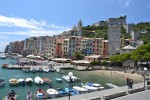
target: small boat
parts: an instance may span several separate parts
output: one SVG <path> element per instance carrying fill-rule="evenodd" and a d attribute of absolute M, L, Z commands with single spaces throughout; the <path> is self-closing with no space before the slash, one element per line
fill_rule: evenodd
<path fill-rule="evenodd" d="M 68 82 L 71 82 L 69 81 L 74 82 L 81 80 L 77 77 L 73 76 L 71 76 L 71 77 L 67 75 L 64 75 L 63 78 L 64 79 Z"/>
<path fill-rule="evenodd" d="M 68 92 L 65 91 L 65 89 L 59 88 L 57 88 L 57 92 L 59 93 L 59 96 L 63 97 L 64 96 L 68 96 Z"/>
<path fill-rule="evenodd" d="M 31 67 L 30 70 L 31 72 L 36 73 L 37 71 L 37 69 L 33 67 Z"/>
<path fill-rule="evenodd" d="M 3 63 L 2 68 L 7 68 L 8 66 L 8 64 L 4 64 Z"/>
<path fill-rule="evenodd" d="M 18 85 L 19 83 L 20 82 L 16 79 L 10 79 L 9 82 L 10 85 Z"/>
<path fill-rule="evenodd" d="M 34 79 L 34 82 L 37 84 L 43 84 L 44 83 L 43 79 L 38 76 L 37 75 Z"/>
<path fill-rule="evenodd" d="M 81 93 L 87 93 L 88 91 L 88 89 L 81 87 L 77 86 L 73 86 L 73 90 L 74 89 L 80 92 Z"/>
<path fill-rule="evenodd" d="M 104 87 L 97 83 L 90 83 L 86 82 L 88 83 L 84 84 L 92 87 L 96 87 L 99 91 L 100 90 L 104 89 Z"/>
<path fill-rule="evenodd" d="M 25 80 L 23 79 L 18 79 L 19 83 L 19 84 L 24 85 L 25 85 Z"/>
<path fill-rule="evenodd" d="M 111 83 L 105 83 L 106 86 L 110 88 L 116 88 L 119 87 Z"/>
<path fill-rule="evenodd" d="M 80 94 L 79 91 L 76 90 L 71 88 L 65 88 L 65 90 L 68 94 L 69 92 L 71 96 L 78 95 Z"/>
<path fill-rule="evenodd" d="M 41 89 L 38 89 L 34 94 L 34 95 L 37 100 L 46 99 L 47 97 L 47 95 L 45 91 Z"/>
<path fill-rule="evenodd" d="M 62 79 L 60 78 L 56 78 L 56 81 L 61 82 L 62 82 Z"/>
<path fill-rule="evenodd" d="M 44 67 L 41 69 L 45 72 L 49 72 L 51 70 L 47 67 Z"/>
<path fill-rule="evenodd" d="M 39 72 L 43 72 L 43 70 L 40 66 L 39 68 L 37 68 L 38 73 Z"/>
<path fill-rule="evenodd" d="M 63 70 L 61 68 L 57 67 L 56 68 L 56 72 L 61 73 L 63 73 Z"/>
<path fill-rule="evenodd" d="M 49 88 L 51 89 L 47 89 L 47 94 L 49 98 L 54 98 L 58 97 L 58 93 L 55 89 Z"/>
<path fill-rule="evenodd" d="M 52 72 L 56 71 L 54 67 L 49 67 L 49 71 Z"/>
<path fill-rule="evenodd" d="M 90 86 L 85 84 L 84 86 L 83 83 L 81 83 L 82 87 L 88 89 L 88 92 L 97 91 L 99 89 L 96 87 Z"/>
<path fill-rule="evenodd" d="M 26 78 L 25 82 L 27 83 L 25 84 L 32 84 L 33 83 L 33 79 L 31 78 Z"/>
<path fill-rule="evenodd" d="M 43 77 L 45 78 L 42 78 L 44 82 L 44 83 L 51 84 L 51 80 L 49 78 Z"/>
<path fill-rule="evenodd" d="M 4 79 L 0 79 L 0 86 L 4 86 L 5 84 L 5 80 Z"/>
<path fill-rule="evenodd" d="M 7 93 L 9 94 L 2 99 L 3 100 L 17 100 L 18 95 L 12 90 L 12 93 Z"/>

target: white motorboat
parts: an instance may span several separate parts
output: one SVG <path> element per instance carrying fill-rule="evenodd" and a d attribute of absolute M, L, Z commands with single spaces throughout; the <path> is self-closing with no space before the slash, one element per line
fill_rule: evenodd
<path fill-rule="evenodd" d="M 99 89 L 96 87 L 90 86 L 85 84 L 84 86 L 83 83 L 81 83 L 82 87 L 88 89 L 88 92 L 97 91 Z"/>
<path fill-rule="evenodd" d="M 73 86 L 73 90 L 74 89 L 80 92 L 81 93 L 87 93 L 88 91 L 88 89 L 81 87 L 77 86 Z"/>
<path fill-rule="evenodd" d="M 42 68 L 44 72 L 49 72 L 51 70 L 47 67 L 44 67 Z"/>
<path fill-rule="evenodd" d="M 5 84 L 5 80 L 4 79 L 0 79 L 0 86 L 4 86 Z"/>
<path fill-rule="evenodd" d="M 72 81 L 73 82 L 79 81 L 80 79 L 78 77 L 72 76 L 71 77 L 67 75 L 64 75 L 63 78 L 64 79 L 68 82 Z"/>
<path fill-rule="evenodd" d="M 25 82 L 27 83 L 25 84 L 32 84 L 33 83 L 33 79 L 31 78 L 26 78 Z"/>
<path fill-rule="evenodd" d="M 47 94 L 49 98 L 56 98 L 57 97 L 59 93 L 54 89 L 50 88 L 51 89 L 47 89 Z"/>
<path fill-rule="evenodd" d="M 106 86 L 110 88 L 116 88 L 119 87 L 111 83 L 105 83 Z"/>
<path fill-rule="evenodd" d="M 19 83 L 19 84 L 24 85 L 25 85 L 25 80 L 23 79 L 18 79 Z"/>
<path fill-rule="evenodd" d="M 90 87 L 95 87 L 99 90 L 105 89 L 104 88 L 104 87 L 97 83 L 87 83 L 84 85 L 92 86 Z"/>
<path fill-rule="evenodd" d="M 43 84 L 44 83 L 43 79 L 38 76 L 37 75 L 34 79 L 34 82 L 37 84 Z"/>

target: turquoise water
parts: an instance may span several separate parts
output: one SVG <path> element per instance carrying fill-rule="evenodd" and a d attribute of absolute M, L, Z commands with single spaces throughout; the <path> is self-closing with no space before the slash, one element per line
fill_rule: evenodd
<path fill-rule="evenodd" d="M 5 83 L 6 83 L 4 87 L 0 87 L 0 100 L 2 100 L 2 98 L 10 92 L 11 92 L 12 88 L 18 95 L 18 100 L 26 100 L 26 96 L 28 91 L 30 90 L 34 93 L 36 90 L 40 88 L 46 91 L 49 87 L 50 86 L 46 84 L 42 85 L 38 85 L 34 84 L 30 86 L 29 85 L 21 86 L 22 85 L 14 86 L 10 86 L 8 81 L 10 80 L 8 79 L 14 78 L 18 79 L 21 78 L 25 78 L 30 77 L 34 79 L 35 76 L 46 77 L 50 78 L 52 81 L 52 88 L 56 88 L 58 87 L 62 88 L 70 86 L 69 85 L 64 79 L 62 83 L 58 83 L 55 79 L 57 77 L 62 78 L 63 74 L 55 73 L 57 72 L 41 73 L 26 73 L 21 70 L 4 69 L 0 68 L 0 74 L 0 78 L 5 79 Z M 76 76 L 78 77 L 82 80 L 79 82 L 73 83 L 73 85 L 77 85 L 80 86 L 80 82 L 84 83 L 89 82 L 95 82 L 99 83 L 104 86 L 106 85 L 103 85 L 107 82 L 110 82 L 115 84 L 119 86 L 122 86 L 126 84 L 126 81 L 120 78 L 111 78 L 107 76 L 102 75 L 98 75 L 89 71 L 84 71 L 68 70 L 64 70 L 64 75 L 68 74 L 68 72 L 72 71 L 75 77 Z M 5 60 L 0 59 L 0 67 L 1 67 L 3 63 L 8 63 L 8 64 L 13 60 L 9 59 L 5 59 Z"/>

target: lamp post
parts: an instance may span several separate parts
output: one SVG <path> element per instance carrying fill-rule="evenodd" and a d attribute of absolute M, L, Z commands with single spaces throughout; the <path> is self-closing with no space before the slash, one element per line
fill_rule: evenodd
<path fill-rule="evenodd" d="M 145 68 L 144 66 L 144 89 L 145 87 L 145 77 L 147 70 L 146 66 Z"/>
<path fill-rule="evenodd" d="M 70 72 L 68 74 L 70 82 L 69 83 L 69 93 L 68 97 L 69 95 L 69 100 L 70 100 L 70 87 L 72 86 L 70 86 L 72 82 L 71 76 L 72 78 L 73 74 L 74 73 Z"/>

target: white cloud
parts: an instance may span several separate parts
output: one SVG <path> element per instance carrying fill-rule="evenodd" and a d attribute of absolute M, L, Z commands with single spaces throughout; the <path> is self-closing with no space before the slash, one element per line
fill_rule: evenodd
<path fill-rule="evenodd" d="M 122 7 L 126 7 L 130 5 L 131 4 L 131 0 L 118 0 L 118 1 L 121 6 Z"/>
<path fill-rule="evenodd" d="M 18 30 L 22 29 L 24 31 L 17 31 L 13 32 L 15 31 L 0 32 L 0 33 L 13 34 L 28 35 L 33 36 L 48 35 L 60 34 L 62 32 L 66 30 L 70 30 L 69 29 L 68 27 L 60 26 L 53 24 L 47 24 L 44 20 L 38 21 L 37 21 L 33 19 L 29 19 L 29 20 L 27 19 L 15 17 L 9 17 L 0 15 L 0 26 L 6 27 L 9 28 L 17 28 Z"/>
<path fill-rule="evenodd" d="M 146 8 L 150 8 L 150 3 L 149 1 L 146 5 Z"/>

